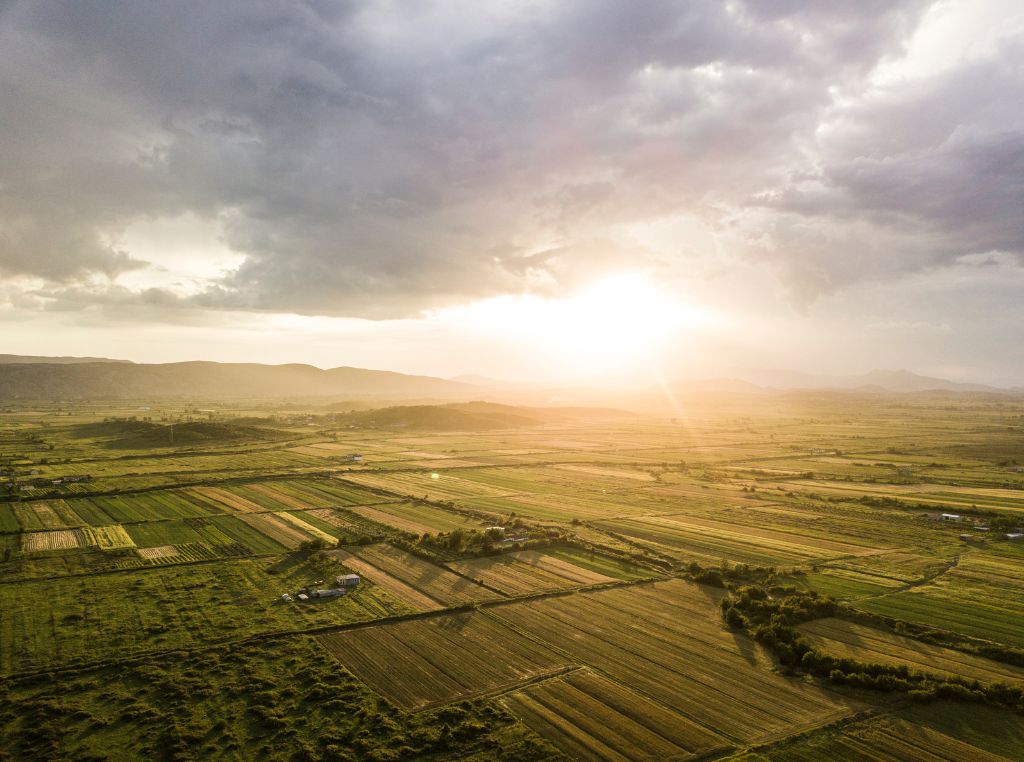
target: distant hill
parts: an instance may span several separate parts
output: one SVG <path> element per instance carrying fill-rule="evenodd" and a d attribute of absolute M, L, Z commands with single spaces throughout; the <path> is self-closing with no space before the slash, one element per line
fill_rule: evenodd
<path fill-rule="evenodd" d="M 505 387 L 516 386 L 511 382 L 476 374 L 464 374 L 450 378 L 452 381 L 484 387 Z"/>
<path fill-rule="evenodd" d="M 862 375 L 840 376 L 810 374 L 793 371 L 765 369 L 751 369 L 736 372 L 740 379 L 762 387 L 774 389 L 840 389 L 867 392 L 914 392 L 935 391 L 999 393 L 1013 391 L 980 384 L 956 382 L 941 378 L 925 376 L 904 370 L 873 370 Z"/>
<path fill-rule="evenodd" d="M 370 428 L 406 428 L 439 431 L 477 431 L 534 426 L 565 420 L 598 417 L 618 417 L 633 415 L 619 410 L 603 408 L 552 408 L 522 407 L 483 402 L 472 402 L 438 405 L 395 406 L 366 411 L 353 412 L 341 418 L 341 423 Z"/>
<path fill-rule="evenodd" d="M 143 421 L 104 421 L 76 426 L 70 433 L 74 436 L 91 439 L 111 449 L 146 449 L 168 447 L 178 448 L 200 445 L 215 445 L 223 443 L 236 443 L 242 441 L 270 441 L 286 438 L 288 434 L 272 428 L 229 422 L 192 421 L 172 424 Z"/>
<path fill-rule="evenodd" d="M 27 356 L 7 354 L 0 354 L 0 364 L 33 364 L 37 363 L 60 364 L 101 363 L 116 363 L 131 364 L 131 361 L 105 358 L 61 356 L 57 357 L 35 356 Z"/>
<path fill-rule="evenodd" d="M 767 391 L 762 387 L 744 380 L 732 378 L 718 378 L 712 379 L 682 382 L 673 385 L 672 390 L 676 393 L 719 393 L 742 394 L 763 394 Z"/>
<path fill-rule="evenodd" d="M 104 362 L 61 364 L 47 363 L 0 364 L 0 400 L 28 399 L 37 400 L 192 398 L 283 398 L 341 396 L 356 398 L 410 399 L 414 398 L 467 399 L 477 393 L 474 387 L 438 378 L 346 367 L 325 370 L 307 365 L 228 364 L 209 362 L 190 362 L 163 364 L 143 364 Z"/>

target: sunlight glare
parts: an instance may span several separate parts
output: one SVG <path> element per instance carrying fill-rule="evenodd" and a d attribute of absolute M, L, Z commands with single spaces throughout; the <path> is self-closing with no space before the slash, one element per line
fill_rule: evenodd
<path fill-rule="evenodd" d="M 549 299 L 531 295 L 497 297 L 443 311 L 437 317 L 473 326 L 475 330 L 507 341 L 519 343 L 549 355 L 556 361 L 579 372 L 595 372 L 649 359 L 652 353 L 681 329 L 695 327 L 707 321 L 708 317 L 703 311 L 671 299 L 642 273 L 626 272 L 605 277 L 574 295 L 559 299 Z"/>

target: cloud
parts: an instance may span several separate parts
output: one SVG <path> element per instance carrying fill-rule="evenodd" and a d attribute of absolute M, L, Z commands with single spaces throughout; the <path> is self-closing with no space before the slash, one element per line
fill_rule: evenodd
<path fill-rule="evenodd" d="M 808 300 L 860 280 L 889 277 L 954 264 L 966 256 L 1002 252 L 1024 260 L 1024 108 L 1024 78 L 1021 40 L 1007 40 L 991 56 L 949 69 L 940 76 L 902 81 L 873 89 L 849 104 L 831 109 L 823 120 L 814 153 L 818 168 L 761 192 L 734 215 L 735 227 L 745 236 L 753 256 L 770 257 L 800 300 Z"/>
<path fill-rule="evenodd" d="M 685 268 L 643 248 L 614 243 L 610 229 L 679 214 L 696 215 L 751 257 L 767 258 L 791 292 L 804 301 L 872 274 L 931 266 L 986 247 L 1019 252 L 1012 212 L 1019 206 L 1020 123 L 988 105 L 996 92 L 1019 90 L 1019 51 L 1006 48 L 975 72 L 964 66 L 943 80 L 876 94 L 868 79 L 880 62 L 900 57 L 928 2 L 652 2 L 419 3 L 231 1 L 163 4 L 25 1 L 0 9 L 0 106 L 6 118 L 0 152 L 0 274 L 41 277 L 70 309 L 92 293 L 98 302 L 147 302 L 172 310 L 258 310 L 387 318 L 502 293 L 572 288 L 589 272 L 622 267 Z M 120 274 L 149 266 L 120 242 L 133 222 L 187 215 L 219 220 L 225 245 L 246 258 L 235 270 L 209 280 L 197 295 L 122 291 Z M 954 186 L 965 176 L 992 190 L 980 198 Z M 962 108 L 941 107 L 957 94 Z"/>

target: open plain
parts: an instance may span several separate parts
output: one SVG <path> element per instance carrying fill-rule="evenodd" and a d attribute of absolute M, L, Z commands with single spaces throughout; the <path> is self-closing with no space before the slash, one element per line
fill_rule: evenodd
<path fill-rule="evenodd" d="M 874 755 L 878 758 L 1023 758 L 1024 737 L 1000 729 L 1021 721 L 1023 544 L 1017 538 L 1024 470 L 1024 403 L 1016 398 L 805 394 L 695 401 L 684 418 L 588 412 L 526 427 L 475 431 L 348 425 L 323 410 L 219 403 L 204 414 L 226 427 L 257 419 L 272 437 L 124 447 L 138 414 L 134 407 L 100 404 L 12 406 L 3 413 L 0 464 L 9 474 L 0 503 L 0 670 L 4 678 L 2 744 L 14 757 L 96 757 L 115 742 L 137 756 L 294 759 L 297 748 L 313 759 L 812 759 L 821 754 Z M 297 601 L 296 590 L 312 591 L 347 573 L 360 579 L 345 595 Z M 180 403 L 153 400 L 146 416 L 186 423 L 198 414 Z M 786 642 L 764 610 L 797 625 Z M 923 700 L 942 710 L 933 716 L 915 714 Z"/>

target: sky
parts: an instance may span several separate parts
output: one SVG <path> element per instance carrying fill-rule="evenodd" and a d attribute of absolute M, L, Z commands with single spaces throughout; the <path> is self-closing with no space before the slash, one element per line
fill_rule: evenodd
<path fill-rule="evenodd" d="M 958 380 L 1024 386 L 1024 5 L 1017 0 L 739 0 L 715 1 L 508 0 L 399 3 L 351 0 L 177 2 L 0 0 L 0 352 L 40 355 L 94 355 L 154 363 L 196 359 L 368 367 L 444 376 L 471 374 L 521 381 L 580 382 L 714 376 L 739 368 L 781 368 L 830 373 L 903 368 Z"/>

